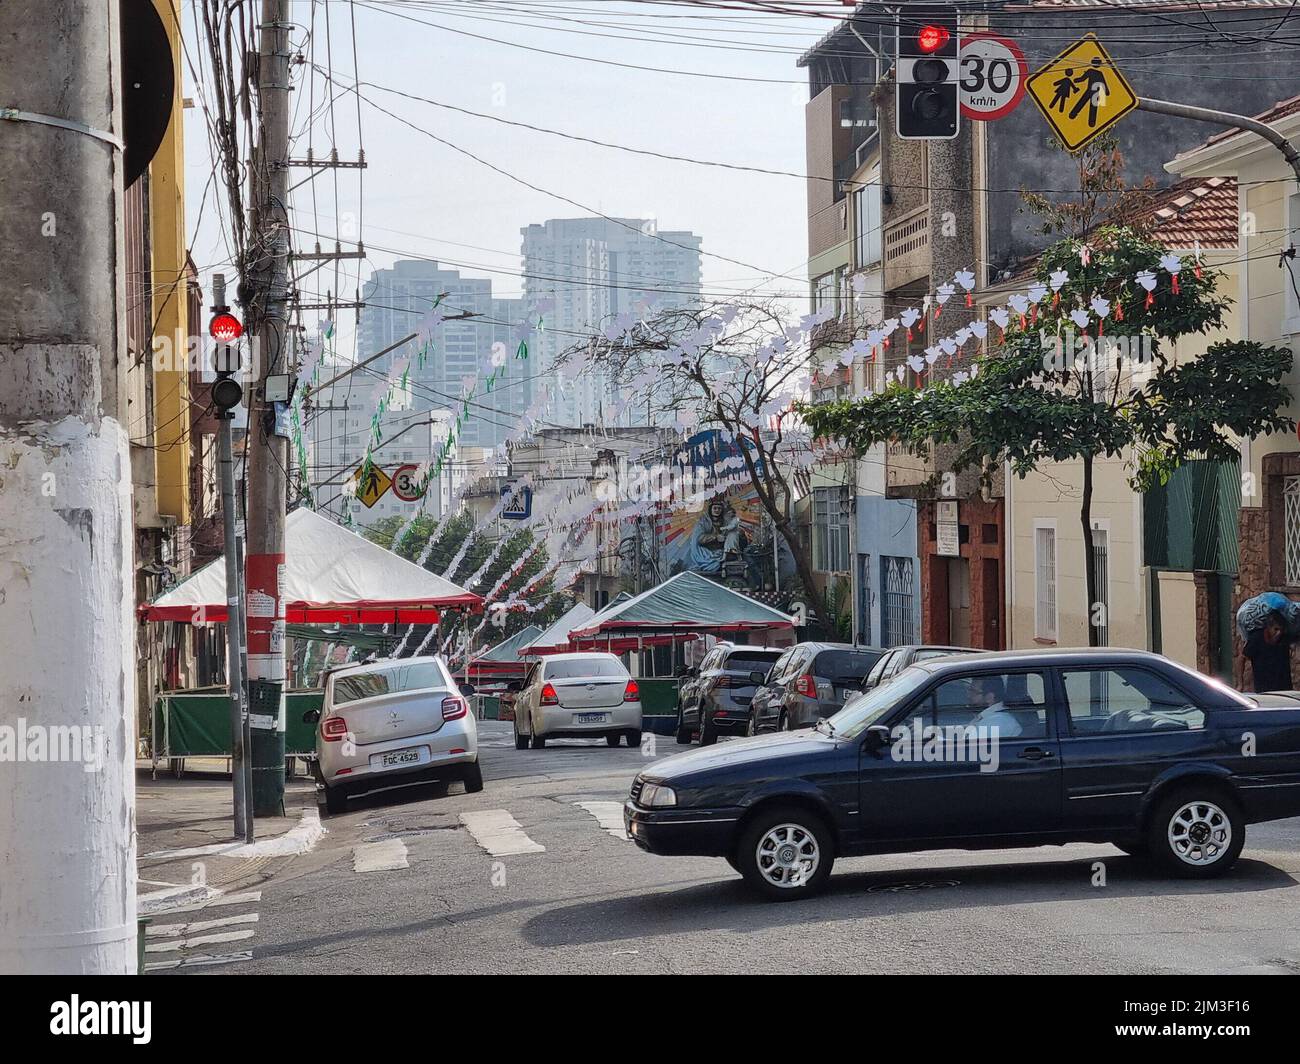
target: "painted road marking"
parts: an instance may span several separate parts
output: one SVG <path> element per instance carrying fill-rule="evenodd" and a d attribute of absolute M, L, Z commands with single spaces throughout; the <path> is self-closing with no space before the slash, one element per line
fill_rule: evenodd
<path fill-rule="evenodd" d="M 604 830 L 613 837 L 623 840 L 629 839 L 623 827 L 623 804 L 615 801 L 591 801 L 574 803 L 593 816 Z"/>
<path fill-rule="evenodd" d="M 477 842 L 489 855 L 498 856 L 545 852 L 545 847 L 532 840 L 508 811 L 503 809 L 490 810 L 460 813 L 460 820 Z"/>
<path fill-rule="evenodd" d="M 235 953 L 220 955 L 211 955 L 201 954 L 178 958 L 146 962 L 145 967 L 146 972 L 172 970 L 185 967 L 192 967 L 211 966 L 249 961 L 252 957 L 252 951 L 241 951 Z"/>
<path fill-rule="evenodd" d="M 169 952 L 201 946 L 241 940 L 253 937 L 255 933 L 254 929 L 232 931 L 198 935 L 192 937 L 150 944 L 146 944 L 145 949 L 146 953 L 154 953 Z"/>
<path fill-rule="evenodd" d="M 408 867 L 407 848 L 401 837 L 375 842 L 360 844 L 353 848 L 353 872 L 371 872 L 400 869 Z"/>
<path fill-rule="evenodd" d="M 172 938 L 209 931 L 216 928 L 240 924 L 258 923 L 259 913 L 248 913 L 202 921 L 153 925 L 146 928 L 146 937 Z"/>
<path fill-rule="evenodd" d="M 198 911 L 216 907 L 221 907 L 259 902 L 263 893 L 259 890 L 226 895 L 219 894 L 209 900 L 196 903 L 152 909 L 152 915 L 165 916 Z"/>

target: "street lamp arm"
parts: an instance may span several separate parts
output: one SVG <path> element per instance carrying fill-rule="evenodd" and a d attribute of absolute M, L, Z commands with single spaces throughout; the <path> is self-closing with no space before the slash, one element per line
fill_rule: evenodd
<path fill-rule="evenodd" d="M 1300 182 L 1300 151 L 1284 136 L 1271 126 L 1254 118 L 1192 105 L 1146 98 L 1138 100 L 1138 109 L 1170 116 L 1226 126 L 1254 133 L 1262 137 L 1278 148 Z"/>

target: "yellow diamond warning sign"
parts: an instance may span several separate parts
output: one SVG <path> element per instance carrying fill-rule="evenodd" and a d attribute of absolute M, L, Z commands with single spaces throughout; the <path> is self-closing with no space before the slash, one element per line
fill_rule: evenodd
<path fill-rule="evenodd" d="M 370 509 L 389 489 L 393 481 L 384 470 L 372 463 L 368 467 L 364 464 L 358 468 L 351 478 L 356 487 L 355 497 Z"/>
<path fill-rule="evenodd" d="M 1029 77 L 1026 90 L 1064 146 L 1071 151 L 1077 151 L 1137 106 L 1139 98 L 1094 34 L 1088 33 L 1067 48 L 1057 57 Z"/>

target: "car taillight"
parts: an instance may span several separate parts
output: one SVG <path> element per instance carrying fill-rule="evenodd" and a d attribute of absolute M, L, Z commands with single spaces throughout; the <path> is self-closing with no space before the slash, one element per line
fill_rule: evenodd
<path fill-rule="evenodd" d="M 807 673 L 800 676 L 795 683 L 795 689 L 797 693 L 810 698 L 817 698 L 817 689 L 814 677 Z"/>
<path fill-rule="evenodd" d="M 713 686 L 715 689 L 724 688 L 730 688 L 732 685 L 732 678 L 728 675 L 724 674 L 715 678 L 713 682 Z"/>
<path fill-rule="evenodd" d="M 454 696 L 442 699 L 442 714 L 444 721 L 451 721 L 465 716 L 469 710 L 465 699 Z"/>
<path fill-rule="evenodd" d="M 630 702 L 639 701 L 639 687 L 637 683 L 634 679 L 629 679 L 625 688 L 623 699 L 624 702 Z"/>
<path fill-rule="evenodd" d="M 348 726 L 344 718 L 337 716 L 324 719 L 321 731 L 323 738 L 327 741 L 341 741 L 348 733 Z"/>
<path fill-rule="evenodd" d="M 540 704 L 545 705 L 558 705 L 559 701 L 557 693 L 552 684 L 546 683 L 541 690 L 540 699 Z"/>

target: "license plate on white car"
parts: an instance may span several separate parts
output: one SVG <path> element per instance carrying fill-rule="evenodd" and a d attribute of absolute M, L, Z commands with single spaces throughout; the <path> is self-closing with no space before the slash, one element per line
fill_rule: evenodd
<path fill-rule="evenodd" d="M 579 724 L 587 724 L 606 723 L 609 719 L 609 714 L 605 713 L 579 713 L 575 715 L 575 722 Z"/>
<path fill-rule="evenodd" d="M 410 748 L 382 754 L 379 758 L 380 767 L 386 768 L 419 763 L 422 759 L 423 748 Z"/>

